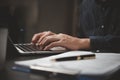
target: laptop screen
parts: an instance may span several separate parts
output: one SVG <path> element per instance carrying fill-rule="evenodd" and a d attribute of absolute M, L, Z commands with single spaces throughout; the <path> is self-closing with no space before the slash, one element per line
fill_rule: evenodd
<path fill-rule="evenodd" d="M 8 29 L 6 28 L 1 28 L 0 26 L 0 69 L 1 71 L 4 66 L 4 64 L 6 57 L 6 49 L 7 41 Z"/>

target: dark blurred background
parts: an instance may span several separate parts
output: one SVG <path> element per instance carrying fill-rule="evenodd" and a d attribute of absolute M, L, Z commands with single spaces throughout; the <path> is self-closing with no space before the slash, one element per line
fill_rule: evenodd
<path fill-rule="evenodd" d="M 33 34 L 44 31 L 52 31 L 58 33 L 64 33 L 68 34 L 73 35 L 75 36 L 76 32 L 76 26 L 78 26 L 78 2 L 81 0 L 0 0 L 0 26 L 7 27 L 9 28 L 9 35 L 12 39 L 14 43 L 17 43 L 30 42 L 33 35 Z"/>

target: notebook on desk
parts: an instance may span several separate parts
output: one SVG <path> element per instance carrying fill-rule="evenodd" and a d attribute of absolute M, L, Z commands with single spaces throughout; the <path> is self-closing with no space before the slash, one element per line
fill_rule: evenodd
<path fill-rule="evenodd" d="M 12 48 L 12 49 L 15 48 L 13 49 L 19 53 L 19 54 L 24 55 L 31 55 L 35 54 L 33 55 L 38 54 L 54 54 L 61 53 L 66 51 L 65 48 L 59 47 L 55 47 L 50 50 L 46 51 L 40 50 L 39 47 L 34 45 L 30 43 L 22 43 L 14 44 L 11 38 L 9 36 L 8 39 L 8 46 Z"/>
<path fill-rule="evenodd" d="M 76 68 L 74 67 L 77 65 L 72 65 L 75 63 L 81 61 L 94 60 L 95 58 L 95 54 L 91 52 L 83 51 L 67 51 L 69 52 L 65 52 L 61 54 L 49 56 L 48 57 L 33 59 L 29 60 L 15 61 L 15 66 L 12 67 L 13 70 L 21 71 L 26 72 L 36 71 L 40 72 L 38 71 L 49 72 L 62 74 L 71 75 L 76 75 L 80 73 L 80 72 L 81 71 Z M 66 68 L 64 67 L 68 65 L 64 64 L 64 66 L 59 65 L 62 63 L 63 63 L 65 62 L 69 62 L 72 64 L 68 66 L 74 66 L 73 69 Z M 62 61 L 53 61 L 56 59 L 62 59 Z M 74 59 L 69 59 L 69 58 L 73 58 Z M 79 58 L 79 59 L 77 58 L 78 56 Z M 64 59 L 66 58 L 67 60 Z"/>

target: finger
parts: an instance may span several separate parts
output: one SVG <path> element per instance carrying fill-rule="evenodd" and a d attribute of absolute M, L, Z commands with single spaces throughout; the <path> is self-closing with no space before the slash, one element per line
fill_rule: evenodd
<path fill-rule="evenodd" d="M 37 43 L 39 39 L 43 34 L 44 33 L 37 33 L 36 35 L 35 33 L 32 39 L 32 43 Z"/>
<path fill-rule="evenodd" d="M 49 31 L 45 31 L 40 33 L 34 34 L 34 35 L 32 39 L 32 41 L 33 43 L 37 43 L 40 38 L 41 37 L 47 33 Z"/>
<path fill-rule="evenodd" d="M 41 43 L 42 40 L 48 36 L 55 34 L 49 31 L 45 32 L 47 33 L 43 33 L 45 34 L 43 35 L 39 38 L 38 43 Z"/>
<path fill-rule="evenodd" d="M 41 46 L 45 46 L 53 42 L 58 41 L 60 40 L 55 36 L 57 35 L 51 35 L 53 36 L 48 36 L 42 40 L 40 44 Z"/>
<path fill-rule="evenodd" d="M 51 48 L 61 46 L 61 42 L 59 41 L 55 41 L 57 42 L 53 42 L 51 43 L 42 50 L 50 50 Z"/>

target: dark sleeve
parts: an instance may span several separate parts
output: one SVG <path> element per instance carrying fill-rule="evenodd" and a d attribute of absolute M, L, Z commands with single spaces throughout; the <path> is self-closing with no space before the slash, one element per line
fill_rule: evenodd
<path fill-rule="evenodd" d="M 90 40 L 91 50 L 97 52 L 120 52 L 120 36 L 108 35 L 106 36 L 90 36 Z"/>

